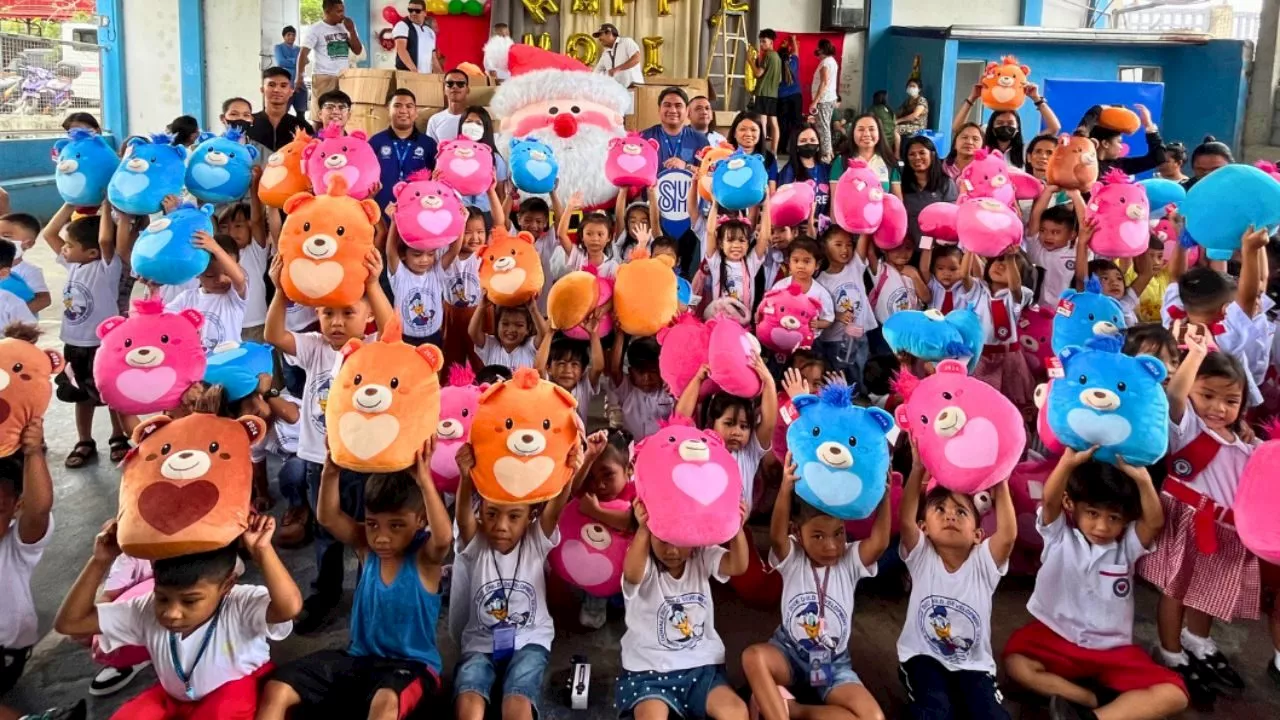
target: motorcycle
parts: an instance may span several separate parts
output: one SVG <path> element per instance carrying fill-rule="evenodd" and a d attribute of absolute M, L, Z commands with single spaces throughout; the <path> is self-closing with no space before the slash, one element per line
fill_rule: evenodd
<path fill-rule="evenodd" d="M 35 114 L 39 112 L 51 113 L 69 108 L 72 102 L 72 85 L 73 77 L 66 77 L 77 73 L 65 71 L 60 65 L 57 73 L 35 65 L 28 65 L 22 68 L 21 95 L 18 104 L 18 111 L 25 114 Z"/>

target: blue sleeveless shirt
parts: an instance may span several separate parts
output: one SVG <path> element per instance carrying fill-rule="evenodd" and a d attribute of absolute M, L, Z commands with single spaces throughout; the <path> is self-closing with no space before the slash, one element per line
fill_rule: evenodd
<path fill-rule="evenodd" d="M 355 592 L 350 627 L 350 642 L 349 653 L 353 656 L 368 656 L 421 662 L 439 674 L 443 662 L 436 644 L 436 633 L 441 601 L 440 594 L 426 591 L 419 577 L 416 554 L 422 540 L 417 540 L 405 555 L 399 570 L 390 584 L 384 584 L 381 577 L 381 560 L 372 552 L 367 553 L 361 578 Z"/>

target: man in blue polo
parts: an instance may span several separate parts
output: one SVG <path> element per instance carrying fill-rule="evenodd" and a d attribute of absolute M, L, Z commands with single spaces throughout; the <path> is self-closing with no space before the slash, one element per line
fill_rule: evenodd
<path fill-rule="evenodd" d="M 381 170 L 380 175 L 381 188 L 375 199 L 378 204 L 384 211 L 394 199 L 393 190 L 396 184 L 405 180 L 416 171 L 433 169 L 436 155 L 436 142 L 416 129 L 415 124 L 417 116 L 416 98 L 412 92 L 404 88 L 395 90 L 389 104 L 390 127 L 372 136 L 369 141 L 379 161 Z"/>
<path fill-rule="evenodd" d="M 691 170 L 699 150 L 710 145 L 704 134 L 687 125 L 688 98 L 685 92 L 677 87 L 666 87 L 659 96 L 659 113 L 660 123 L 642 131 L 641 136 L 658 142 L 659 164 L 665 169 L 687 169 Z"/>

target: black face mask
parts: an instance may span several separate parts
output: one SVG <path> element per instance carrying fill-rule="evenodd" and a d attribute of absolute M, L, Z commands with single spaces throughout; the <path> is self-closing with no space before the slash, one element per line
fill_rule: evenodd
<path fill-rule="evenodd" d="M 246 120 L 238 119 L 228 121 L 225 123 L 228 129 L 236 129 L 242 132 L 247 132 L 250 128 L 252 123 Z"/>
<path fill-rule="evenodd" d="M 807 159 L 815 158 L 817 156 L 819 149 L 817 145 L 800 145 L 796 147 L 796 152 L 799 157 Z"/>
<path fill-rule="evenodd" d="M 1003 142 L 1013 141 L 1018 131 L 1016 127 L 1012 126 L 996 126 L 993 130 L 993 134 L 996 139 Z"/>

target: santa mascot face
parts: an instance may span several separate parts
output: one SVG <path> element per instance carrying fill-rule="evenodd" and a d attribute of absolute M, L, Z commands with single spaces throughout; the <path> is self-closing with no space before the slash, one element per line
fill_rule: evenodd
<path fill-rule="evenodd" d="M 624 114 L 630 107 L 630 94 L 609 76 L 593 73 L 576 60 L 521 44 L 515 44 L 508 38 L 493 38 L 485 47 L 486 60 L 494 67 L 509 67 L 512 76 L 496 90 L 490 104 L 490 111 L 499 123 L 497 145 L 506 154 L 512 138 L 534 138 L 550 146 L 560 167 L 557 193 L 566 199 L 576 192 L 581 192 L 586 208 L 612 206 L 618 191 L 607 179 L 604 167 L 610 140 L 625 136 Z"/>

